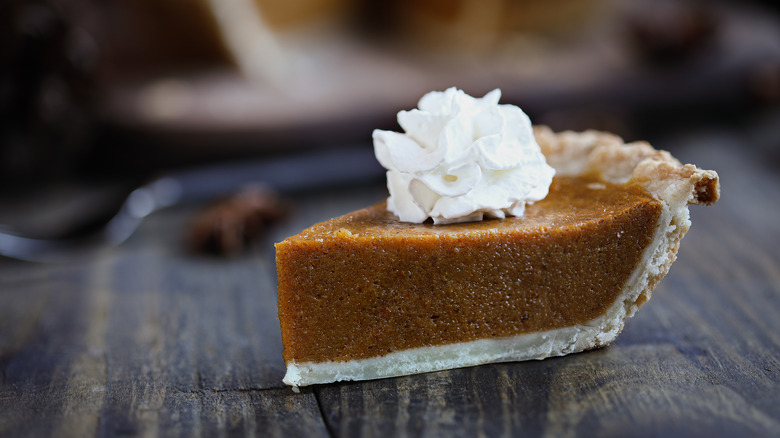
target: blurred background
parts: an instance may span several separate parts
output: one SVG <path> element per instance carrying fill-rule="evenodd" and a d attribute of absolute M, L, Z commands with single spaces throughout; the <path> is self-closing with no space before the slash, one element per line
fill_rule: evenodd
<path fill-rule="evenodd" d="M 780 158 L 780 9 L 775 1 L 611 0 L 185 0 L 4 0 L 0 6 L 0 180 L 5 212 L 33 192 L 71 182 L 139 181 L 161 173 L 194 166 L 322 151 L 346 145 L 370 149 L 373 128 L 396 129 L 395 112 L 414 107 L 424 92 L 456 86 L 475 96 L 501 87 L 504 103 L 518 104 L 535 122 L 557 129 L 599 129 L 613 131 L 628 140 L 654 140 L 706 126 L 750 131 L 752 140 L 745 150 L 775 164 Z"/>

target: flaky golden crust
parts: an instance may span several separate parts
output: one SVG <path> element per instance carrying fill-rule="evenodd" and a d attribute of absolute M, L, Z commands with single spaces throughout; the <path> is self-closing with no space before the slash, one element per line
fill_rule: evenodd
<path fill-rule="evenodd" d="M 701 169 L 691 164 L 683 165 L 668 152 L 657 150 L 645 142 L 624 143 L 621 138 L 613 134 L 596 131 L 575 132 L 569 131 L 555 133 L 546 126 L 534 126 L 534 134 L 549 164 L 556 169 L 558 175 L 567 176 L 576 176 L 586 174 L 595 174 L 607 181 L 615 183 L 636 183 L 641 185 L 656 198 L 671 203 L 699 204 L 711 205 L 719 199 L 719 178 L 715 171 Z"/>

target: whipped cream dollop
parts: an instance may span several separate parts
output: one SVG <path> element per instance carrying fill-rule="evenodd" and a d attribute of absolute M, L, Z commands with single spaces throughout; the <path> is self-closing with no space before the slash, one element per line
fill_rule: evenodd
<path fill-rule="evenodd" d="M 398 112 L 397 119 L 404 133 L 381 130 L 373 131 L 375 155 L 382 166 L 387 169 L 387 183 L 389 194 L 387 208 L 405 222 L 421 223 L 432 217 L 435 224 L 475 221 L 488 217 L 522 216 L 526 205 L 545 198 L 555 172 L 547 163 L 534 137 L 529 117 L 518 106 L 498 104 L 501 94 L 500 89 L 493 90 L 481 98 L 474 98 L 455 88 L 450 88 L 443 92 L 430 92 L 421 98 L 417 109 Z"/>

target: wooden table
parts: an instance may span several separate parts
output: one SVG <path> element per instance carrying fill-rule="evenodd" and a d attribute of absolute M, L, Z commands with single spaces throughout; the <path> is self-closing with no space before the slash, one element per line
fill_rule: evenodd
<path fill-rule="evenodd" d="M 98 258 L 66 264 L 36 264 L 0 259 L 0 437 L 31 436 L 481 436 L 780 436 L 780 177 L 777 165 L 762 159 L 742 135 L 708 131 L 659 143 L 685 161 L 720 171 L 723 197 L 717 206 L 692 208 L 693 228 L 684 240 L 676 264 L 654 293 L 653 299 L 634 317 L 611 347 L 561 358 L 491 365 L 382 380 L 321 385 L 294 392 L 280 382 L 284 373 L 275 300 L 275 269 L 272 243 L 318 221 L 381 199 L 386 190 L 380 185 L 296 195 L 292 216 L 271 230 L 255 251 L 242 258 L 222 259 L 191 255 L 181 248 L 182 231 L 196 210 L 192 207 L 177 207 L 154 214 L 128 242 L 117 248 L 103 248 Z"/>

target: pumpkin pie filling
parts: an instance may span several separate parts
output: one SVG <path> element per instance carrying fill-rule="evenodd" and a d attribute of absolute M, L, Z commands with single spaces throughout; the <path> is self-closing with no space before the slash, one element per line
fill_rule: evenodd
<path fill-rule="evenodd" d="M 547 198 L 528 206 L 524 217 L 442 225 L 401 223 L 381 203 L 314 226 L 277 244 L 279 310 L 285 363 L 341 362 L 370 358 L 411 349 L 514 336 L 585 324 L 603 315 L 617 299 L 652 240 L 663 205 L 637 184 L 612 184 L 594 177 L 555 177 Z"/>

